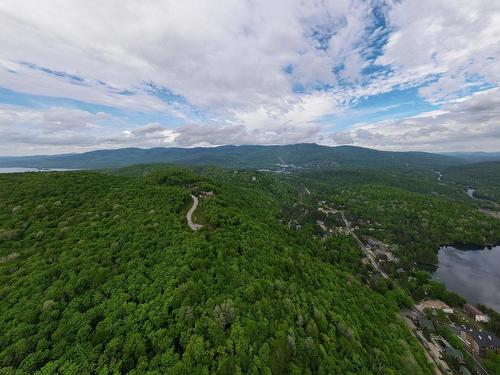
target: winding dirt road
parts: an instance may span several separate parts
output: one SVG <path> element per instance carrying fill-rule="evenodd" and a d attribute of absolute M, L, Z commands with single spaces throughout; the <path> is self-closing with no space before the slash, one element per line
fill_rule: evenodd
<path fill-rule="evenodd" d="M 188 225 L 193 231 L 197 231 L 203 227 L 203 225 L 199 224 L 193 223 L 192 219 L 192 215 L 196 209 L 198 205 L 198 198 L 192 194 L 191 193 L 191 197 L 193 200 L 193 204 L 191 208 L 189 210 L 186 215 Z"/>

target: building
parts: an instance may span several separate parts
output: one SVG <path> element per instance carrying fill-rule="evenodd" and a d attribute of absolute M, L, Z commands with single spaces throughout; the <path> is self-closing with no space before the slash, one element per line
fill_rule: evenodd
<path fill-rule="evenodd" d="M 490 320 L 489 316 L 485 315 L 476 315 L 475 318 L 476 321 L 482 323 L 488 323 Z"/>
<path fill-rule="evenodd" d="M 482 315 L 482 312 L 474 306 L 468 303 L 465 303 L 463 307 L 464 311 L 472 317 L 474 317 L 477 315 Z"/>
<path fill-rule="evenodd" d="M 482 357 L 486 357 L 486 352 L 490 350 L 500 354 L 500 339 L 490 332 L 486 331 L 478 331 L 471 329 L 467 330 L 461 330 L 460 336 L 468 347 L 470 351 L 477 354 Z"/>
<path fill-rule="evenodd" d="M 424 318 L 420 318 L 418 319 L 418 323 L 419 327 L 423 330 L 426 330 L 430 332 L 434 332 L 435 330 L 434 324 L 433 324 L 431 320 Z"/>
<path fill-rule="evenodd" d="M 478 309 L 474 306 L 468 303 L 466 303 L 463 307 L 464 311 L 478 322 L 488 322 L 489 318 Z"/>

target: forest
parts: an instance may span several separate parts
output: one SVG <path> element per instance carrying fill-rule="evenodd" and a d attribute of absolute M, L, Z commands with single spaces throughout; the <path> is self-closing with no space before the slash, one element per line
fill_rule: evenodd
<path fill-rule="evenodd" d="M 440 246 L 453 245 L 463 248 L 483 247 L 500 243 L 500 220 L 480 211 L 483 201 L 471 199 L 465 193 L 465 188 L 455 183 L 444 183 L 438 180 L 432 171 L 393 168 L 378 170 L 346 169 L 307 171 L 287 178 L 296 185 L 307 185 L 312 193 L 312 200 L 326 200 L 338 208 L 346 210 L 346 214 L 359 228 L 358 233 L 364 237 L 373 237 L 394 246 L 394 250 L 404 263 L 413 262 L 424 265 L 435 265 L 437 261 L 437 251 Z"/>
<path fill-rule="evenodd" d="M 475 197 L 500 203 L 500 161 L 489 161 L 485 162 L 475 163 L 458 166 L 449 167 L 444 170 L 444 179 L 452 182 L 464 187 L 471 187 L 475 188 Z"/>
<path fill-rule="evenodd" d="M 500 242 L 500 220 L 479 211 L 481 204 L 465 195 L 461 184 L 440 182 L 432 170 L 403 168 L 379 169 L 307 169 L 292 173 L 275 173 L 199 166 L 190 168 L 163 164 L 148 164 L 109 170 L 10 174 L 0 174 L 0 374 L 89 374 L 93 373 L 170 374 L 433 374 L 422 348 L 397 313 L 427 295 L 439 298 L 454 306 L 466 301 L 434 281 L 419 266 L 436 264 L 437 249 L 443 244 L 482 246 Z M 400 260 L 399 269 L 383 266 L 391 279 L 378 278 L 363 261 L 363 255 L 353 237 L 340 230 L 325 232 L 318 223 L 333 229 L 343 227 L 342 211 L 363 240 L 374 238 L 388 244 Z M 192 204 L 191 193 L 200 197 L 200 203 L 193 217 L 204 228 L 193 233 L 186 224 L 186 213 Z M 497 313 L 492 312 L 491 330 L 498 331 Z M 488 362 L 495 367 L 496 356 Z"/>
<path fill-rule="evenodd" d="M 296 185 L 268 174 L 243 171 L 224 171 L 212 168 L 193 170 L 177 167 L 133 167 L 114 173 L 85 172 L 0 174 L 0 365 L 2 374 L 89 374 L 93 373 L 170 374 L 374 374 L 433 374 L 419 344 L 398 316 L 399 307 L 412 304 L 408 293 L 394 284 L 382 292 L 375 291 L 365 283 L 366 271 L 361 265 L 361 253 L 349 236 L 320 237 L 312 235 L 313 227 L 307 224 L 301 232 L 287 225 L 286 209 L 305 200 Z M 202 199 L 195 218 L 204 228 L 194 233 L 186 225 L 185 214 L 190 204 L 189 194 L 208 190 L 215 194 Z"/>

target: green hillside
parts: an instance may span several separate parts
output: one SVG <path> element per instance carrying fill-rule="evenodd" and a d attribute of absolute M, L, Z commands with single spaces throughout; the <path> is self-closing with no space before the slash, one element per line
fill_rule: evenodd
<path fill-rule="evenodd" d="M 2 373 L 31 374 L 88 374 L 92 373 L 171 374 L 375 374 L 433 374 L 420 346 L 397 315 L 399 307 L 408 303 L 408 296 L 397 286 L 378 294 L 363 282 L 366 277 L 359 250 L 349 236 L 334 236 L 324 239 L 314 235 L 314 225 L 305 223 L 301 231 L 289 228 L 287 215 L 304 199 L 296 185 L 265 174 L 246 172 L 233 173 L 214 169 L 205 170 L 202 175 L 176 167 L 164 168 L 133 168 L 116 175 L 81 172 L 0 175 L 0 368 Z M 185 214 L 190 204 L 190 192 L 213 191 L 214 195 L 202 199 L 194 218 L 205 226 L 197 233 L 186 226 Z"/>
<path fill-rule="evenodd" d="M 500 161 L 492 161 L 488 162 L 476 163 L 446 168 L 443 172 L 443 179 L 448 181 L 455 182 L 463 188 L 472 187 L 476 189 L 474 196 L 481 199 L 491 200 L 500 203 Z"/>

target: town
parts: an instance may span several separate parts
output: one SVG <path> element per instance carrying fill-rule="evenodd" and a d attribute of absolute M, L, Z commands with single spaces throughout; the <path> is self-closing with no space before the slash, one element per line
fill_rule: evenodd
<path fill-rule="evenodd" d="M 412 331 L 422 344 L 429 356 L 442 374 L 458 373 L 464 375 L 475 373 L 488 374 L 482 363 L 490 351 L 496 353 L 500 353 L 500 340 L 495 334 L 484 329 L 483 324 L 489 321 L 489 317 L 475 307 L 468 303 L 464 304 L 462 308 L 452 308 L 440 300 L 430 299 L 425 299 L 410 309 L 402 311 L 402 315 Z"/>

